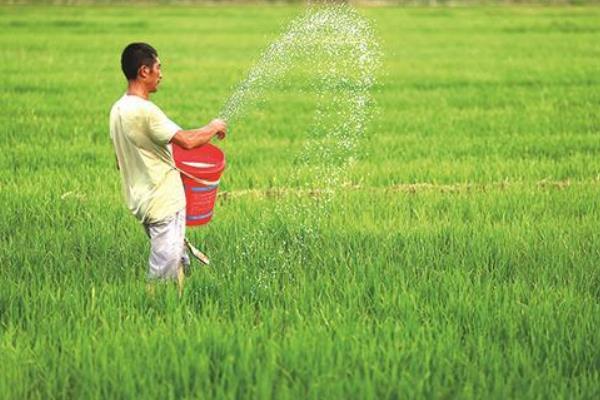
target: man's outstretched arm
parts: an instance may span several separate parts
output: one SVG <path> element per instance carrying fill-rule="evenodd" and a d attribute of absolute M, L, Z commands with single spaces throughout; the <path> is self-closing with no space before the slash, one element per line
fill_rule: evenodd
<path fill-rule="evenodd" d="M 227 124 L 223 121 L 219 119 L 215 119 L 202 128 L 190 130 L 179 130 L 172 138 L 170 142 L 176 144 L 185 149 L 192 149 L 203 145 L 207 143 L 215 136 L 222 140 L 225 137 L 227 129 Z"/>

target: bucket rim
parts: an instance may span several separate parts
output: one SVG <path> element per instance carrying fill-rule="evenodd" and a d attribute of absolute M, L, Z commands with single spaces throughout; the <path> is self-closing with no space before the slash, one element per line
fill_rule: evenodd
<path fill-rule="evenodd" d="M 201 179 L 203 177 L 196 174 L 209 174 L 220 173 L 226 168 L 226 161 L 224 153 L 220 148 L 207 142 L 206 144 L 189 150 L 184 149 L 176 145 L 173 146 L 173 158 L 177 167 L 178 168 Z M 216 157 L 211 160 L 201 159 L 193 157 L 184 157 L 194 154 L 194 152 L 200 151 L 200 149 L 204 149 Z M 195 163 L 212 164 L 212 167 L 195 167 L 190 165 L 186 165 L 186 163 Z M 213 162 L 214 159 L 217 162 Z"/>

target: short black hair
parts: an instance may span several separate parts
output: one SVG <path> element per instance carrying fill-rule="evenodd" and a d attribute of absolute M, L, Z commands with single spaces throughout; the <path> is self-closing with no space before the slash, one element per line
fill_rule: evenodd
<path fill-rule="evenodd" d="M 152 67 L 158 55 L 157 51 L 150 45 L 146 43 L 138 42 L 136 43 L 132 43 L 126 46 L 121 55 L 121 67 L 123 72 L 128 80 L 133 80 L 137 78 L 138 71 L 141 66 L 145 66 Z"/>

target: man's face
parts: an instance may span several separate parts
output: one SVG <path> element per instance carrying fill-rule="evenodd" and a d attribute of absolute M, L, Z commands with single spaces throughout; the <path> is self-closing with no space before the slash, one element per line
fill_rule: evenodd
<path fill-rule="evenodd" d="M 149 92 L 153 93 L 157 91 L 158 86 L 162 78 L 161 67 L 161 63 L 159 58 L 157 57 L 152 67 L 142 66 L 141 69 L 140 74 Z"/>

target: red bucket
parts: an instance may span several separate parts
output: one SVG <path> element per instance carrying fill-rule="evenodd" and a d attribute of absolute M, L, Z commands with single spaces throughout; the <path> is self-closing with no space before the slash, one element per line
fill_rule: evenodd
<path fill-rule="evenodd" d="M 225 167 L 225 160 L 224 153 L 218 148 L 208 143 L 202 146 L 190 150 L 186 150 L 174 144 L 172 145 L 173 155 L 177 168 L 197 179 L 193 179 L 185 174 L 181 174 L 184 186 L 186 199 L 186 225 L 191 226 L 196 226 L 208 223 L 212 219 L 214 207 L 221 175 Z"/>

